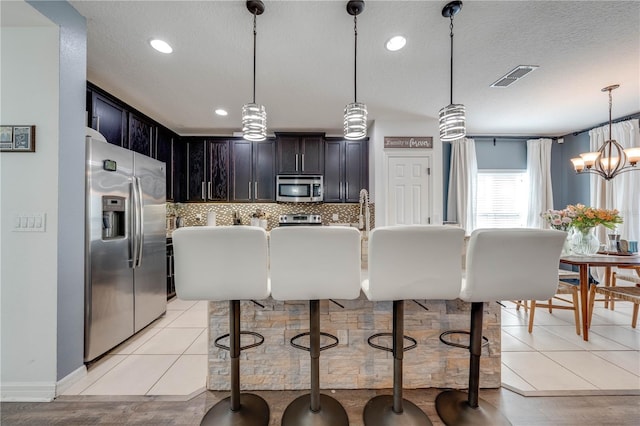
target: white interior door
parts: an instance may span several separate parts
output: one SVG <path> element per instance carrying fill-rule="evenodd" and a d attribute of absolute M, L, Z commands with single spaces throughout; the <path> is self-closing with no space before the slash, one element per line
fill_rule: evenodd
<path fill-rule="evenodd" d="M 387 194 L 388 206 L 387 225 L 427 224 L 431 223 L 430 214 L 430 161 L 430 157 L 400 156 L 390 156 L 388 159 L 387 182 L 388 193 Z"/>

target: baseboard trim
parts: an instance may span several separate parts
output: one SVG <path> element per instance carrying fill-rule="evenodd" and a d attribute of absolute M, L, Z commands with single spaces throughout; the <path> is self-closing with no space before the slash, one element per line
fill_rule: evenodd
<path fill-rule="evenodd" d="M 0 402 L 50 402 L 55 398 L 56 392 L 56 382 L 5 382 L 1 384 Z"/>
<path fill-rule="evenodd" d="M 57 382 L 56 389 L 56 397 L 62 394 L 70 388 L 74 384 L 81 380 L 83 378 L 87 376 L 87 369 L 84 364 Z"/>

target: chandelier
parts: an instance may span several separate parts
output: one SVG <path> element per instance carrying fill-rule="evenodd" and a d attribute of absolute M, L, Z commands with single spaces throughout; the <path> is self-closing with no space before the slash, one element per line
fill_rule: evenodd
<path fill-rule="evenodd" d="M 441 141 L 450 142 L 465 137 L 466 133 L 466 127 L 465 106 L 461 104 L 453 104 L 453 17 L 462 9 L 462 1 L 452 1 L 445 6 L 442 11 L 442 16 L 450 18 L 450 104 L 442 108 L 439 112 L 439 128 Z"/>
<path fill-rule="evenodd" d="M 601 89 L 602 92 L 608 92 L 609 100 L 609 135 L 608 139 L 597 151 L 584 153 L 580 154 L 580 157 L 572 158 L 571 161 L 577 173 L 581 173 L 585 172 L 589 173 L 596 174 L 608 181 L 617 176 L 618 174 L 632 170 L 637 170 L 636 165 L 640 158 L 640 147 L 636 147 L 625 149 L 615 140 L 612 137 L 612 96 L 611 92 L 620 86 L 616 84 Z"/>
<path fill-rule="evenodd" d="M 250 0 L 246 2 L 247 9 L 253 14 L 253 101 L 242 106 L 242 129 L 244 139 L 251 141 L 262 141 L 266 139 L 266 133 L 267 129 L 266 122 L 266 111 L 264 106 L 255 103 L 256 71 L 256 16 L 262 14 L 266 8 L 261 0 Z"/>

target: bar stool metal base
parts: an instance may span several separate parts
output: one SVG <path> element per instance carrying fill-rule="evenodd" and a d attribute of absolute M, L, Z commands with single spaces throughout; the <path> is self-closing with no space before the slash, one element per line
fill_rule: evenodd
<path fill-rule="evenodd" d="M 432 423 L 425 413 L 413 403 L 405 399 L 402 400 L 403 410 L 400 414 L 393 411 L 393 395 L 382 395 L 373 398 L 368 401 L 364 409 L 363 416 L 365 426 L 430 426 Z"/>
<path fill-rule="evenodd" d="M 494 426 L 505 425 L 511 425 L 510 421 L 495 407 L 482 399 L 478 399 L 478 407 L 474 408 L 469 405 L 469 399 L 468 394 L 460 391 L 451 390 L 440 393 L 436 398 L 435 404 L 438 415 L 445 424 L 449 426 L 478 425 Z"/>
<path fill-rule="evenodd" d="M 255 394 L 243 393 L 240 396 L 240 409 L 236 411 L 231 411 L 230 396 L 214 405 L 204 416 L 200 424 L 203 426 L 268 426 L 269 422 L 270 412 L 269 407 L 264 399 Z"/>
<path fill-rule="evenodd" d="M 311 395 L 307 394 L 297 398 L 288 405 L 283 414 L 281 424 L 283 426 L 348 426 L 349 422 L 347 414 L 343 406 L 336 400 L 328 395 L 320 394 L 320 410 L 317 412 L 313 412 L 310 407 L 311 401 Z"/>

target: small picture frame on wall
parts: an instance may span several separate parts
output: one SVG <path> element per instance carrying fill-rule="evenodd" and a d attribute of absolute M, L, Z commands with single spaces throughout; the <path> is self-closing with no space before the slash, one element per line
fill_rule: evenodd
<path fill-rule="evenodd" d="M 0 151 L 5 152 L 35 152 L 35 126 L 21 125 L 8 126 L 2 125 L 0 132 Z"/>

